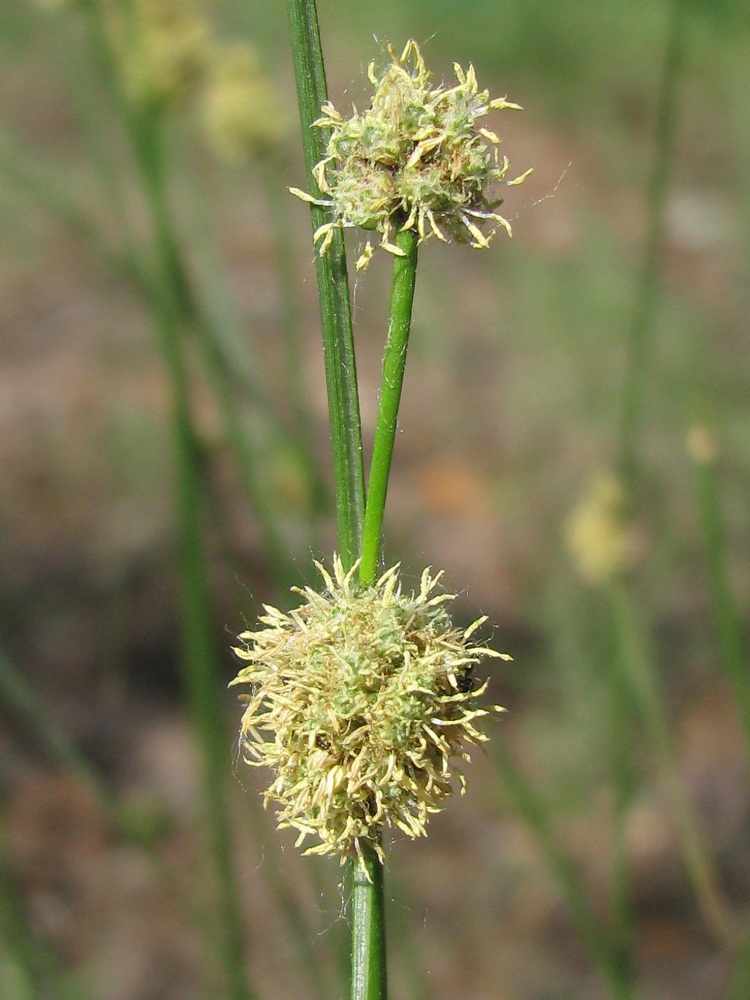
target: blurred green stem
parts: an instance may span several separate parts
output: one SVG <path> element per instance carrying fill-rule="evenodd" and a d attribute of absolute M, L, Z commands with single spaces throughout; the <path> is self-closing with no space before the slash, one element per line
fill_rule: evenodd
<path fill-rule="evenodd" d="M 750 931 L 746 929 L 738 951 L 736 962 L 726 996 L 726 1000 L 746 1000 L 750 995 Z"/>
<path fill-rule="evenodd" d="M 614 947 L 606 928 L 592 911 L 584 889 L 574 867 L 558 846 L 556 837 L 549 822 L 549 810 L 537 796 L 532 787 L 516 766 L 502 742 L 498 740 L 490 744 L 495 771 L 504 795 L 511 801 L 514 811 L 524 819 L 535 836 L 545 862 L 555 879 L 581 938 L 609 987 L 613 1000 L 631 1000 L 634 994 L 629 968 L 622 962 L 618 947 Z"/>
<path fill-rule="evenodd" d="M 24 913 L 18 887 L 12 871 L 6 836 L 4 803 L 0 794 L 0 988 L 4 1000 L 36 1000 L 53 997 L 57 1000 L 85 1000 L 89 993 L 61 969 L 59 962 L 43 940 L 35 934 Z"/>
<path fill-rule="evenodd" d="M 100 76 L 121 119 L 135 156 L 137 169 L 155 227 L 157 260 L 155 266 L 157 270 L 163 264 L 163 273 L 170 286 L 176 320 L 188 325 L 197 336 L 201 352 L 210 375 L 230 447 L 235 454 L 241 485 L 252 509 L 272 568 L 282 584 L 288 583 L 291 577 L 290 559 L 277 525 L 273 504 L 265 486 L 266 479 L 255 472 L 263 466 L 238 414 L 232 389 L 237 377 L 236 368 L 227 357 L 226 326 L 218 328 L 196 297 L 174 231 L 166 197 L 161 197 L 159 206 L 144 181 L 148 174 L 159 175 L 158 188 L 166 191 L 161 132 L 166 118 L 161 110 L 134 106 L 123 92 L 117 61 L 111 50 L 103 13 L 96 3 L 85 7 L 90 46 L 100 71 Z M 156 282 L 156 286 L 143 288 L 155 314 L 163 307 L 152 298 L 165 292 Z M 256 383 L 250 384 L 244 371 L 244 386 L 251 398 L 264 396 Z M 271 414 L 274 409 L 263 399 L 264 412 Z M 156 158 L 149 165 L 150 148 L 156 151 Z M 146 133 L 151 126 L 155 131 L 154 142 Z M 160 214 L 158 220 L 153 213 L 158 207 Z"/>
<path fill-rule="evenodd" d="M 626 483 L 631 484 L 636 471 L 636 448 L 643 410 L 647 366 L 649 359 L 649 341 L 653 338 L 658 300 L 659 278 L 659 256 L 663 240 L 665 209 L 671 164 L 678 104 L 678 94 L 684 55 L 687 20 L 684 0 L 670 0 L 665 57 L 659 93 L 657 98 L 656 147 L 647 193 L 647 229 L 626 348 L 627 352 L 617 443 L 617 467 Z"/>
<path fill-rule="evenodd" d="M 67 733 L 49 713 L 29 683 L 4 655 L 0 652 L 0 698 L 24 727 L 32 734 L 36 744 L 56 767 L 73 775 L 94 798 L 107 820 L 125 841 L 136 844 L 147 853 L 158 875 L 195 924 L 200 927 L 209 941 L 214 939 L 213 929 L 201 920 L 192 902 L 159 857 L 152 833 L 132 811 L 120 804 L 112 791 Z"/>
<path fill-rule="evenodd" d="M 88 214 L 81 210 L 68 194 L 37 161 L 38 157 L 30 150 L 21 147 L 0 130 L 0 169 L 4 178 L 34 206 L 41 209 L 86 240 L 106 265 L 121 274 L 125 275 L 142 294 L 146 287 L 146 278 L 129 245 L 122 251 L 108 244 L 99 229 L 92 221 Z"/>
<path fill-rule="evenodd" d="M 688 875 L 706 924 L 720 942 L 726 944 L 734 941 L 734 930 L 726 901 L 720 888 L 718 875 L 711 855 L 705 844 L 694 813 L 681 781 L 676 753 L 672 740 L 666 713 L 655 677 L 654 663 L 647 648 L 644 630 L 625 584 L 614 582 L 609 587 L 610 608 L 614 632 L 617 642 L 619 663 L 657 757 L 660 771 L 672 801 L 674 816 Z"/>
<path fill-rule="evenodd" d="M 40 742 L 43 749 L 58 766 L 72 774 L 90 789 L 107 813 L 112 815 L 115 809 L 115 800 L 99 775 L 80 752 L 67 733 L 48 716 L 32 688 L 6 657 L 0 652 L 0 698 L 20 721 L 34 734 L 34 738 Z"/>
<path fill-rule="evenodd" d="M 173 420 L 178 498 L 183 664 L 188 697 L 203 756 L 203 784 L 211 835 L 211 845 L 219 886 L 219 917 L 222 930 L 224 964 L 229 986 L 229 995 L 236 1000 L 250 1000 L 252 995 L 244 978 L 244 936 L 232 850 L 227 783 L 227 758 L 221 696 L 221 675 L 212 628 L 211 604 L 208 586 L 208 563 L 204 549 L 202 526 L 203 489 L 200 481 L 203 473 L 200 451 L 193 427 L 188 379 L 183 349 L 179 300 L 182 285 L 171 237 L 164 171 L 162 124 L 157 115 L 133 115 L 132 124 L 138 168 L 153 227 L 156 314 L 157 330 L 172 390 Z"/>
<path fill-rule="evenodd" d="M 659 289 L 659 256 L 663 242 L 664 220 L 678 106 L 678 94 L 685 46 L 686 18 L 683 0 L 670 0 L 663 67 L 656 103 L 655 152 L 647 190 L 645 243 L 642 252 L 626 346 L 626 359 L 616 443 L 616 464 L 626 490 L 634 491 L 638 472 L 636 456 L 645 398 L 650 350 L 656 323 Z M 624 692 L 616 670 L 611 670 L 609 704 L 615 798 L 614 807 L 614 860 L 612 878 L 613 930 L 623 968 L 632 971 L 632 942 L 634 930 L 628 852 L 624 833 L 634 788 L 634 772 L 629 708 L 630 700 Z M 614 636 L 616 646 L 622 633 L 615 627 Z"/>
<path fill-rule="evenodd" d="M 736 610 L 728 577 L 726 554 L 726 541 L 720 501 L 715 458 L 714 454 L 699 454 L 695 452 L 693 456 L 696 488 L 700 510 L 703 537 L 708 563 L 710 589 L 714 609 L 715 629 L 719 647 L 721 663 L 732 689 L 733 698 L 743 731 L 748 755 L 750 755 L 750 672 L 744 651 L 739 617 Z M 707 446 L 712 449 L 712 441 Z"/>
<path fill-rule="evenodd" d="M 611 878 L 612 935 L 614 951 L 624 997 L 631 995 L 635 978 L 634 957 L 635 919 L 632 895 L 632 864 L 627 842 L 627 828 L 629 813 L 636 789 L 636 772 L 632 731 L 633 708 L 629 690 L 620 670 L 615 665 L 617 650 L 613 649 L 610 658 L 607 696 L 614 799 L 613 806 L 613 858 Z"/>
<path fill-rule="evenodd" d="M 360 579 L 366 586 L 374 583 L 377 573 L 388 484 L 402 390 L 411 323 L 418 254 L 418 236 L 412 230 L 398 232 L 395 243 L 404 255 L 394 257 L 389 321 L 382 376 L 380 397 L 367 495 L 362 542 L 362 560 L 359 571 Z"/>

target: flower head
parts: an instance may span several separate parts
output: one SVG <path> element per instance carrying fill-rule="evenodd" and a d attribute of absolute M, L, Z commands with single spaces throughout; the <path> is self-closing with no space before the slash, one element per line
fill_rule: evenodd
<path fill-rule="evenodd" d="M 454 772 L 463 791 L 466 782 L 453 760 L 468 760 L 466 745 L 485 741 L 475 722 L 500 707 L 477 708 L 477 699 L 487 687 L 474 679 L 474 667 L 484 656 L 510 657 L 473 644 L 471 637 L 485 619 L 481 618 L 465 630 L 453 626 L 445 606 L 453 595 L 435 593 L 441 574 L 423 573 L 419 593 L 402 594 L 398 566 L 388 569 L 372 587 L 358 585 L 355 566 L 347 573 L 335 556 L 332 575 L 317 563 L 327 590 L 295 589 L 304 601 L 287 614 L 266 606 L 259 630 L 242 633 L 236 654 L 248 663 L 232 683 L 249 686 L 240 739 L 247 764 L 271 767 L 275 776 L 265 792 L 265 800 L 279 803 L 279 827 L 292 827 L 300 831 L 299 844 L 309 834 L 320 840 L 304 853 L 337 853 L 343 858 L 360 853 L 367 843 L 382 857 L 380 834 L 384 827 L 397 827 L 412 838 L 424 835 L 429 814 L 438 811 L 444 798 L 451 793 Z"/>
<path fill-rule="evenodd" d="M 216 45 L 206 68 L 205 86 L 202 95 L 202 121 L 204 130 L 214 149 L 221 158 L 229 162 L 241 162 L 251 151 L 265 152 L 279 145 L 287 135 L 289 123 L 270 79 L 263 71 L 254 49 L 244 41 L 228 44 Z"/>
<path fill-rule="evenodd" d="M 102 2 L 106 26 L 126 92 L 131 100 L 140 105 L 159 106 L 178 104 L 201 81 L 212 40 L 212 29 L 191 0 L 133 0 L 132 4 L 124 5 Z"/>
<path fill-rule="evenodd" d="M 595 586 L 607 583 L 628 568 L 632 561 L 634 553 L 634 537 L 625 517 L 626 497 L 620 481 L 612 474 L 600 474 L 592 480 L 583 498 L 571 514 L 567 524 L 567 546 L 582 578 L 587 582 Z"/>
<path fill-rule="evenodd" d="M 379 75 L 371 63 L 368 76 L 375 89 L 369 109 L 345 119 L 329 102 L 322 107 L 322 116 L 314 125 L 331 130 L 325 157 L 315 166 L 314 177 L 325 199 L 317 199 L 294 188 L 292 192 L 305 200 L 331 207 L 334 220 L 321 226 L 314 235 L 322 254 L 329 248 L 335 228 L 358 227 L 380 231 L 382 248 L 396 255 L 403 253 L 390 239 L 394 231 L 414 229 L 422 242 L 432 235 L 443 241 L 453 238 L 479 248 L 487 247 L 497 225 L 511 233 L 510 223 L 495 211 L 502 200 L 492 200 L 491 191 L 496 184 L 519 185 L 530 172 L 506 182 L 509 160 L 498 155 L 499 136 L 476 123 L 492 109 L 521 109 L 504 98 L 490 99 L 488 91 L 479 91 L 473 65 L 465 71 L 455 63 L 456 85 L 450 88 L 433 87 L 418 45 L 410 39 L 400 56 L 389 46 L 391 62 Z M 357 266 L 366 266 L 372 252 L 365 251 Z"/>

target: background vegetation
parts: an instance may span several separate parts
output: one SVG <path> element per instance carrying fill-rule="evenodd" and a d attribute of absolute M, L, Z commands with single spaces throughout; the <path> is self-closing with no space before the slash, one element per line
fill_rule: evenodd
<path fill-rule="evenodd" d="M 468 795 L 435 819 L 427 842 L 393 844 L 389 895 L 393 997 L 742 999 L 750 994 L 747 939 L 750 914 L 747 643 L 750 614 L 748 295 L 750 248 L 750 39 L 742 3 L 562 0 L 349 4 L 336 0 L 319 9 L 331 95 L 338 108 L 365 98 L 363 69 L 388 41 L 419 40 L 433 69 L 474 62 L 481 83 L 526 107 L 496 122 L 514 167 L 536 171 L 505 203 L 516 234 L 484 254 L 424 246 L 386 529 L 388 555 L 415 573 L 430 562 L 462 593 L 467 621 L 486 612 L 515 663 L 493 667 L 492 699 L 510 708 L 472 772 Z M 307 210 L 284 191 L 304 184 L 284 4 L 214 3 L 209 12 L 218 38 L 251 41 L 269 81 L 281 138 L 225 164 L 206 141 L 197 103 L 169 111 L 161 151 L 140 143 L 78 14 L 5 0 L 0 6 L 0 221 L 0 702 L 0 996 L 137 998 L 341 996 L 341 894 L 334 865 L 299 857 L 260 809 L 252 774 L 232 770 L 239 710 L 224 686 L 235 672 L 228 646 L 263 601 L 282 602 L 289 583 L 312 580 L 311 558 L 334 548 L 326 405 Z M 595 476 L 614 470 L 621 476 L 630 563 L 627 575 L 589 587 L 566 549 L 567 525 Z M 352 280 L 365 442 L 372 440 L 389 268 L 377 255 L 366 275 Z"/>

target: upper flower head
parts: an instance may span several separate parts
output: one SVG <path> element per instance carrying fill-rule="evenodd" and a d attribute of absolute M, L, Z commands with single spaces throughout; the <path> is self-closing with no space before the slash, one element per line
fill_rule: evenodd
<path fill-rule="evenodd" d="M 504 98 L 490 99 L 488 91 L 479 91 L 473 65 L 465 71 L 455 63 L 456 86 L 431 88 L 431 78 L 417 44 L 410 39 L 399 57 L 389 45 L 392 62 L 378 75 L 373 62 L 367 75 L 375 88 L 370 108 L 346 119 L 328 102 L 315 126 L 331 129 L 325 157 L 315 166 L 314 177 L 326 200 L 316 199 L 296 189 L 291 190 L 303 199 L 330 206 L 335 220 L 319 227 L 314 238 L 321 241 L 321 254 L 327 250 L 335 227 L 362 227 L 380 231 L 383 249 L 398 255 L 402 252 L 390 241 L 393 230 L 415 229 L 421 242 L 433 235 L 445 242 L 449 236 L 477 247 L 487 247 L 496 223 L 511 233 L 510 223 L 495 211 L 502 200 L 490 200 L 493 184 L 520 184 L 530 171 L 511 181 L 505 180 L 509 167 L 507 157 L 498 156 L 499 136 L 476 123 L 492 109 L 520 109 Z M 372 251 L 365 251 L 357 266 L 366 266 Z"/>
<path fill-rule="evenodd" d="M 360 586 L 355 575 L 357 565 L 346 574 L 340 560 L 334 557 L 333 576 L 317 564 L 327 588 L 322 594 L 308 587 L 298 591 L 304 602 L 286 615 L 268 606 L 259 630 L 242 633 L 236 654 L 247 663 L 233 683 L 251 687 L 242 723 L 242 745 L 247 763 L 272 767 L 275 776 L 264 797 L 280 803 L 279 825 L 297 828 L 301 840 L 310 833 L 321 840 L 305 853 L 360 854 L 364 842 L 381 854 L 380 833 L 385 826 L 397 827 L 413 838 L 425 834 L 426 821 L 450 792 L 453 770 L 463 790 L 465 781 L 452 759 L 469 760 L 464 745 L 486 740 L 474 722 L 500 707 L 478 708 L 475 701 L 487 686 L 474 680 L 473 668 L 483 657 L 504 655 L 473 644 L 470 638 L 485 618 L 464 629 L 454 627 L 444 606 L 453 595 L 434 593 L 441 575 L 424 571 L 418 593 L 401 594 L 398 567 L 390 569 L 371 587 Z"/>

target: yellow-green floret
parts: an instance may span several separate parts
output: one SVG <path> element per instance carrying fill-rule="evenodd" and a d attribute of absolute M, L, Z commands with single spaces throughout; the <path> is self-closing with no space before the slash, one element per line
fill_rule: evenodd
<path fill-rule="evenodd" d="M 599 586 L 609 583 L 629 568 L 635 555 L 634 533 L 627 519 L 627 498 L 621 482 L 613 474 L 601 473 L 592 479 L 579 503 L 569 516 L 566 527 L 567 546 L 581 577 L 590 585 Z"/>
<path fill-rule="evenodd" d="M 454 627 L 445 606 L 454 596 L 435 592 L 441 575 L 424 571 L 418 593 L 401 593 L 398 565 L 386 571 L 372 587 L 358 584 L 355 565 L 347 574 L 335 556 L 332 575 L 317 563 L 327 590 L 295 589 L 304 601 L 288 614 L 266 606 L 259 630 L 242 633 L 236 654 L 247 663 L 232 684 L 249 685 L 240 738 L 247 763 L 272 768 L 275 777 L 265 792 L 265 801 L 279 803 L 279 827 L 293 827 L 300 832 L 299 843 L 309 834 L 320 839 L 304 853 L 338 853 L 343 860 L 370 845 L 382 857 L 380 835 L 384 827 L 397 827 L 412 838 L 424 835 L 429 814 L 438 811 L 444 798 L 451 793 L 454 775 L 462 791 L 466 782 L 454 761 L 468 761 L 466 746 L 487 739 L 475 726 L 479 718 L 503 710 L 498 706 L 478 707 L 477 700 L 487 686 L 474 679 L 474 666 L 487 656 L 508 657 L 471 642 L 484 617 L 465 629 Z"/>
<path fill-rule="evenodd" d="M 292 192 L 305 200 L 331 207 L 333 220 L 320 227 L 315 234 L 322 254 L 328 249 L 335 228 L 358 227 L 380 231 L 382 248 L 394 254 L 402 254 L 391 238 L 393 231 L 414 229 L 422 242 L 432 236 L 444 241 L 451 237 L 484 249 L 498 224 L 510 233 L 510 223 L 495 211 L 501 201 L 491 199 L 494 186 L 519 184 L 531 171 L 507 182 L 508 159 L 498 155 L 499 136 L 476 123 L 494 109 L 519 109 L 518 105 L 501 98 L 491 99 L 487 90 L 479 90 L 473 65 L 465 71 L 455 63 L 456 85 L 450 88 L 434 87 L 417 44 L 409 40 L 400 56 L 389 46 L 391 62 L 379 75 L 371 63 L 368 76 L 375 89 L 370 107 L 345 119 L 329 102 L 322 107 L 322 117 L 314 124 L 331 131 L 325 157 L 314 170 L 315 180 L 324 197 L 320 200 L 293 188 Z M 373 252 L 369 246 L 358 261 L 358 268 L 366 266 Z"/>

